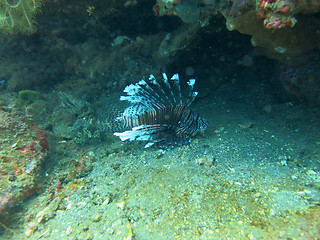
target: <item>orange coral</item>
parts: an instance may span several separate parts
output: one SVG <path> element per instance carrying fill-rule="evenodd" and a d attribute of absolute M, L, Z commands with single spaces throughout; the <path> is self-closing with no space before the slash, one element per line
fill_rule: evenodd
<path fill-rule="evenodd" d="M 265 28 L 264 24 L 259 18 L 254 10 L 252 10 L 235 18 L 227 18 L 227 28 L 230 30 L 236 30 L 244 34 L 252 35 L 251 41 L 253 46 L 256 47 L 257 52 L 270 58 L 278 60 L 284 60 L 293 63 L 301 63 L 310 58 L 315 53 L 314 49 L 320 49 L 320 36 L 314 33 L 320 26 L 320 20 L 311 16 L 306 16 L 302 19 L 291 29 L 283 28 L 272 30 Z"/>

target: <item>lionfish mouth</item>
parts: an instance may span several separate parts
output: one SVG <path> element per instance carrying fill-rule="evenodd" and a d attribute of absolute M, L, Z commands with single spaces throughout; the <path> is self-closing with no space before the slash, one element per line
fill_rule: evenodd
<path fill-rule="evenodd" d="M 157 81 L 153 75 L 150 75 L 148 82 L 142 79 L 138 83 L 127 86 L 124 91 L 128 96 L 121 96 L 119 100 L 130 102 L 130 106 L 125 109 L 121 117 L 116 119 L 123 122 L 124 127 L 132 129 L 122 132 L 117 132 L 113 134 L 118 137 L 123 141 L 127 140 L 132 141 L 136 140 L 141 141 L 149 141 L 144 147 L 149 147 L 155 144 L 165 147 L 190 143 L 190 137 L 199 133 L 203 134 L 208 126 L 207 120 L 198 114 L 192 111 L 188 108 L 194 100 L 198 93 L 193 90 L 196 79 L 190 79 L 187 83 L 188 89 L 182 93 L 179 78 L 179 74 L 174 74 L 170 80 L 164 72 L 163 77 L 161 81 Z"/>

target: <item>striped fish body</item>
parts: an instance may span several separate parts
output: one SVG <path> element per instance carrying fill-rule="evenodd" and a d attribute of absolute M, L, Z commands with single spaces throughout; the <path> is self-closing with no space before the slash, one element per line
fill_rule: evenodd
<path fill-rule="evenodd" d="M 128 96 L 121 96 L 119 100 L 128 101 L 132 104 L 125 109 L 120 119 L 126 128 L 132 129 L 121 133 L 116 132 L 114 135 L 119 137 L 123 141 L 129 140 L 130 141 L 136 140 L 149 142 L 144 147 L 149 147 L 156 143 L 162 147 L 172 146 L 178 144 L 185 144 L 190 142 L 190 137 L 195 135 L 200 132 L 204 132 L 207 128 L 208 124 L 206 120 L 198 114 L 193 112 L 188 108 L 198 93 L 193 91 L 195 80 L 191 79 L 187 82 L 188 86 L 188 90 L 181 92 L 179 77 L 177 73 L 169 80 L 164 72 L 162 81 L 158 82 L 153 75 L 150 75 L 148 83 L 144 79 L 137 83 L 127 86 L 124 91 Z"/>

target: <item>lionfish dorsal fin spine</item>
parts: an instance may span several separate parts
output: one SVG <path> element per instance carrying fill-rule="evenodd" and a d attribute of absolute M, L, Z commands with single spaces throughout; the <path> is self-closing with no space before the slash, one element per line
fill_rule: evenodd
<path fill-rule="evenodd" d="M 157 82 L 156 79 L 153 74 L 150 74 L 149 79 L 149 81 L 153 83 L 154 84 L 158 83 Z"/>
<path fill-rule="evenodd" d="M 147 96 L 146 101 L 142 102 L 142 104 L 150 105 L 151 104 L 152 106 L 152 103 L 156 103 L 158 99 L 157 94 L 155 92 L 149 85 L 145 80 L 140 80 L 138 83 L 141 89 L 141 94 L 145 94 L 143 95 Z"/>
<path fill-rule="evenodd" d="M 187 107 L 191 105 L 191 104 L 194 100 L 195 98 L 198 94 L 198 92 L 190 92 L 190 96 L 188 100 L 187 101 L 186 107 L 187 105 Z"/>
<path fill-rule="evenodd" d="M 163 107 L 173 107 L 173 103 L 171 98 L 168 97 L 171 95 L 172 95 L 171 90 L 171 88 L 169 84 L 164 84 L 166 85 L 162 86 L 158 83 L 153 75 L 150 75 L 149 79 L 152 83 L 155 88 L 156 91 L 155 91 L 157 95 L 163 104 Z M 171 93 L 168 93 L 168 89 L 169 91 Z"/>
<path fill-rule="evenodd" d="M 165 102 L 163 98 L 163 96 L 159 95 L 160 93 L 158 89 L 159 88 L 161 89 L 159 84 L 155 81 L 154 86 L 157 86 L 157 89 L 154 89 L 153 85 L 152 87 L 147 83 L 144 81 L 145 84 L 142 86 L 141 87 L 145 92 L 145 94 L 153 101 L 146 101 L 142 104 L 145 104 L 152 109 L 163 109 L 165 106 Z"/>
<path fill-rule="evenodd" d="M 180 104 L 180 105 L 184 104 L 182 102 L 181 87 L 180 89 L 179 75 L 177 73 L 175 74 L 171 77 L 172 82 L 173 80 L 175 90 L 174 95 L 176 95 L 178 99 L 177 99 L 176 103 Z"/>
<path fill-rule="evenodd" d="M 176 102 L 173 91 L 167 76 L 164 72 L 163 75 L 163 81 L 166 87 L 167 93 L 165 94 L 169 102 L 170 107 L 173 107 L 175 102 Z"/>
<path fill-rule="evenodd" d="M 161 101 L 161 98 L 153 88 L 149 86 L 149 84 L 144 80 L 140 80 L 136 85 L 138 86 L 138 90 L 133 92 L 131 102 L 138 102 L 140 103 L 150 110 L 151 110 L 154 108 L 161 108 L 162 106 L 163 101 Z M 120 100 L 122 100 L 121 97 Z"/>
<path fill-rule="evenodd" d="M 172 98 L 172 104 L 175 105 L 176 105 L 177 101 L 175 95 L 175 86 L 172 86 L 171 82 L 173 81 L 169 81 L 167 76 L 164 72 L 163 74 L 164 78 L 163 79 L 165 83 L 168 87 L 168 91 L 169 91 L 168 95 Z M 172 79 L 173 78 L 169 79 L 172 80 Z"/>
<path fill-rule="evenodd" d="M 195 83 L 196 80 L 194 79 L 190 79 L 187 83 L 189 87 L 189 95 L 187 101 L 186 106 L 189 106 L 194 100 L 198 93 L 199 92 L 193 92 L 193 90 Z"/>
<path fill-rule="evenodd" d="M 164 80 L 168 81 L 168 78 L 166 73 L 162 73 L 163 77 Z"/>
<path fill-rule="evenodd" d="M 157 81 L 155 77 L 152 75 L 150 75 L 149 80 L 153 85 L 156 89 L 152 88 L 152 89 L 154 93 L 157 97 L 159 101 L 161 101 L 164 105 L 165 103 L 166 97 L 165 93 L 160 85 Z"/>

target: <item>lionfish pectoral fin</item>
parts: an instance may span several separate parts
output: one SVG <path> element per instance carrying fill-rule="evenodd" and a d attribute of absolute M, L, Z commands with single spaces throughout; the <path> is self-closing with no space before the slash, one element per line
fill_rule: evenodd
<path fill-rule="evenodd" d="M 130 141 L 138 140 L 139 141 L 148 141 L 155 140 L 155 142 L 154 143 L 158 141 L 157 138 L 157 133 L 162 131 L 161 130 L 166 126 L 164 124 L 163 126 L 157 125 L 143 125 L 135 127 L 134 127 L 130 130 L 119 133 L 119 132 L 114 133 L 113 135 L 118 137 L 123 141 L 129 140 Z M 150 143 L 151 145 L 149 146 L 153 145 L 151 141 Z M 148 145 L 147 143 L 146 147 Z"/>
<path fill-rule="evenodd" d="M 148 143 L 143 147 L 146 148 L 150 147 L 156 143 L 157 142 L 150 142 Z"/>
<path fill-rule="evenodd" d="M 127 140 L 132 141 L 136 140 L 141 141 L 147 141 L 151 139 L 151 136 L 146 134 L 144 131 L 135 131 L 134 129 L 132 130 L 125 131 L 121 133 L 119 133 L 117 132 L 112 135 L 119 137 L 122 140 L 120 141 L 125 141 Z"/>
<path fill-rule="evenodd" d="M 113 135 L 118 137 L 122 140 L 120 141 L 125 141 L 131 138 L 131 134 L 129 132 L 131 131 L 126 131 L 121 133 L 115 132 Z"/>

